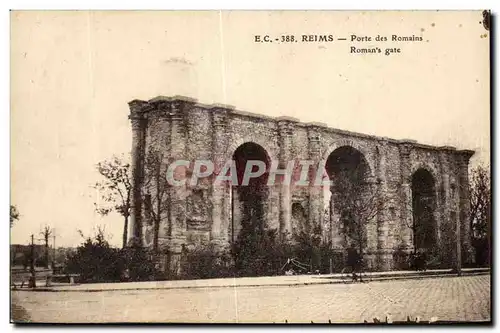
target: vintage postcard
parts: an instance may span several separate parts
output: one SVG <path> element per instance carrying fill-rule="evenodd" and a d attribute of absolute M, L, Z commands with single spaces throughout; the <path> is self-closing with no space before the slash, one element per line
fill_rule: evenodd
<path fill-rule="evenodd" d="M 491 323 L 490 69 L 490 14 L 488 10 L 454 11 L 15 11 L 11 11 L 11 191 L 10 218 L 11 322 L 16 323 L 331 323 Z"/>

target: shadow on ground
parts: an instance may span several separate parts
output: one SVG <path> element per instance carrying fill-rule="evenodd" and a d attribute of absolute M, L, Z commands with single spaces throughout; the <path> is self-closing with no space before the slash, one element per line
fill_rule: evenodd
<path fill-rule="evenodd" d="M 13 301 L 11 307 L 11 322 L 16 323 L 23 323 L 30 322 L 30 318 L 28 313 L 23 307 L 16 304 L 14 300 Z"/>

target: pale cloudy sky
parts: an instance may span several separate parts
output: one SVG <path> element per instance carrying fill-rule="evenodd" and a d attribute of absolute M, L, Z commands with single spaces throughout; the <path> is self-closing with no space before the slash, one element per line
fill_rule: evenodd
<path fill-rule="evenodd" d="M 22 219 L 11 229 L 12 243 L 27 243 L 30 233 L 38 233 L 45 223 L 57 229 L 57 245 L 77 245 L 81 240 L 76 230 L 89 234 L 96 225 L 105 226 L 113 244 L 121 244 L 122 220 L 116 214 L 103 218 L 94 213 L 93 204 L 96 196 L 90 185 L 99 178 L 94 164 L 115 154 L 129 153 L 131 145 L 131 129 L 127 118 L 129 101 L 133 99 L 149 99 L 158 95 L 184 95 L 196 98 L 203 103 L 224 103 L 234 105 L 240 110 L 274 116 L 288 115 L 306 121 L 324 122 L 332 127 L 396 138 L 409 138 L 435 145 L 451 145 L 478 151 L 472 163 L 489 161 L 489 39 L 482 36 L 487 32 L 480 23 L 481 12 L 222 12 L 56 12 L 15 12 L 11 14 L 11 202 L 19 207 Z M 389 35 L 422 36 L 423 43 L 353 43 L 349 42 L 270 44 L 254 42 L 254 34 L 277 36 L 284 34 L 332 34 L 336 37 Z M 402 53 L 390 56 L 349 54 L 349 46 L 370 47 L 400 47 Z"/>

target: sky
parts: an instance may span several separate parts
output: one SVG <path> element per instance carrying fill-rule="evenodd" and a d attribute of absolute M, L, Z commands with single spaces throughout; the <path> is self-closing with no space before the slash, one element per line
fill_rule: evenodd
<path fill-rule="evenodd" d="M 103 218 L 93 211 L 98 196 L 91 185 L 100 179 L 95 164 L 114 155 L 129 154 L 131 147 L 131 128 L 128 118 L 128 102 L 134 99 L 146 100 L 158 96 L 182 95 L 192 97 L 205 104 L 220 103 L 233 105 L 239 110 L 271 116 L 291 116 L 306 122 L 323 122 L 334 128 L 401 139 L 407 138 L 438 146 L 449 145 L 477 151 L 471 164 L 487 163 L 490 157 L 489 44 L 479 11 L 422 12 L 221 12 L 217 11 L 167 12 L 11 11 L 11 203 L 17 206 L 22 218 L 11 228 L 11 243 L 27 244 L 31 233 L 38 234 L 45 224 L 55 228 L 57 246 L 75 246 L 82 241 L 77 229 L 90 236 L 98 225 L 104 227 L 113 245 L 121 245 L 122 219 L 114 213 Z M 267 35 L 279 38 L 283 35 L 326 34 L 349 39 L 328 43 L 303 42 L 289 43 L 255 43 L 255 35 Z M 351 36 L 390 36 L 422 36 L 422 42 L 351 42 Z M 350 54 L 350 47 L 399 47 L 402 53 L 389 55 Z"/>

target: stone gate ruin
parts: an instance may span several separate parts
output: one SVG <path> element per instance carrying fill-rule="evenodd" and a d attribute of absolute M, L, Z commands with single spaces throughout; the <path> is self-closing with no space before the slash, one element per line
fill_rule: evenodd
<path fill-rule="evenodd" d="M 347 244 L 340 232 L 342 216 L 336 209 L 334 190 L 309 186 L 267 186 L 257 178 L 252 186 L 260 190 L 251 191 L 233 186 L 214 186 L 208 181 L 200 181 L 195 187 L 187 183 L 183 186 L 168 187 L 165 205 L 166 209 L 156 226 L 151 221 L 150 205 L 156 194 L 144 190 L 147 153 L 153 149 L 162 153 L 158 171 L 172 160 L 212 160 L 217 172 L 227 160 L 241 161 L 255 159 L 267 162 L 276 159 L 282 169 L 292 160 L 308 160 L 324 167 L 329 176 L 338 174 L 343 170 L 363 170 L 357 175 L 366 183 L 377 188 L 385 203 L 374 221 L 367 226 L 366 258 L 373 269 L 389 270 L 394 268 L 394 253 L 402 249 L 408 253 L 418 248 L 434 249 L 440 253 L 443 260 L 452 263 L 457 256 L 463 261 L 470 261 L 468 165 L 474 151 L 420 144 L 413 140 L 399 140 L 362 134 L 331 128 L 321 123 L 303 123 L 296 119 L 285 117 L 274 118 L 240 111 L 225 105 L 203 105 L 190 98 L 176 96 L 171 98 L 159 97 L 146 101 L 134 100 L 129 103 L 133 134 L 132 153 L 133 187 L 133 207 L 129 230 L 130 239 L 175 255 L 180 253 L 183 247 L 202 242 L 211 242 L 221 247 L 229 245 L 237 236 L 246 212 L 250 210 L 262 215 L 267 227 L 277 229 L 281 234 L 292 233 L 307 225 L 321 225 L 324 236 L 331 240 L 333 249 L 342 252 Z M 189 168 L 180 172 L 189 173 Z"/>

